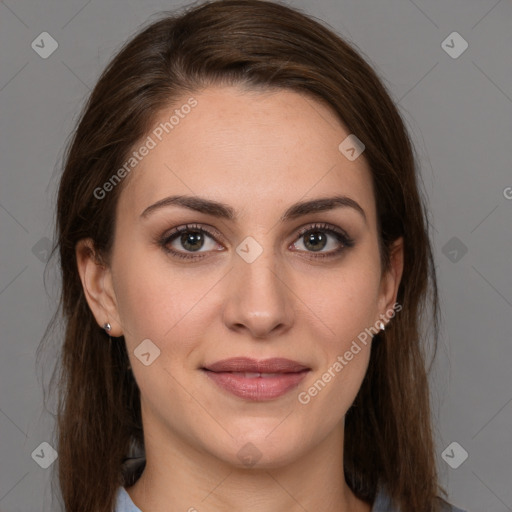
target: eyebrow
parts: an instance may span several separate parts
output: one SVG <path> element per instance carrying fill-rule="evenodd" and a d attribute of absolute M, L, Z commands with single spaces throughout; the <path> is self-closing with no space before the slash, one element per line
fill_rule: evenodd
<path fill-rule="evenodd" d="M 237 221 L 237 211 L 227 204 L 195 196 L 176 195 L 166 197 L 147 207 L 139 217 L 146 219 L 149 215 L 162 208 L 172 206 L 177 206 L 231 221 Z M 337 208 L 349 208 L 358 212 L 367 224 L 367 218 L 364 209 L 352 198 L 342 195 L 320 198 L 296 203 L 290 206 L 280 218 L 280 222 L 284 222 L 288 220 L 292 220 L 311 213 L 327 211 Z"/>

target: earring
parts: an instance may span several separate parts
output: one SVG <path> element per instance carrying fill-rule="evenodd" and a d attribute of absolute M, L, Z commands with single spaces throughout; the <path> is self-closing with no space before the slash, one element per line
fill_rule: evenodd
<path fill-rule="evenodd" d="M 385 324 L 381 321 L 380 320 L 379 326 L 380 330 L 384 331 L 385 329 Z"/>
<path fill-rule="evenodd" d="M 109 324 L 108 322 L 103 325 L 103 329 L 108 332 L 110 332 L 111 331 L 111 327 L 110 322 Z"/>

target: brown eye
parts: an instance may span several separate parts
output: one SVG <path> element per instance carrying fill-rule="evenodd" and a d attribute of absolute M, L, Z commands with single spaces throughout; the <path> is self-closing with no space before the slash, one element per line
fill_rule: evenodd
<path fill-rule="evenodd" d="M 196 231 L 190 231 L 187 233 L 182 233 L 179 238 L 181 245 L 188 251 L 196 251 L 202 248 L 204 244 L 204 236 L 202 232 Z"/>
<path fill-rule="evenodd" d="M 323 249 L 327 245 L 328 241 L 328 235 L 320 231 L 314 231 L 307 234 L 303 235 L 304 243 L 305 247 L 309 250 L 315 251 L 319 251 Z"/>
<path fill-rule="evenodd" d="M 353 247 L 354 242 L 347 234 L 335 227 L 325 224 L 314 224 L 316 225 L 304 227 L 298 234 L 298 240 L 293 245 L 295 249 L 309 254 L 313 257 L 317 257 L 321 258 L 335 256 L 339 254 L 348 248 Z M 304 248 L 304 251 L 300 246 L 301 244 Z M 324 251 L 325 247 L 329 250 Z"/>
<path fill-rule="evenodd" d="M 186 225 L 179 227 L 168 233 L 162 237 L 159 243 L 166 252 L 176 257 L 186 259 L 193 259 L 202 258 L 208 252 L 219 250 L 219 245 L 213 234 L 203 227 Z M 207 249 L 202 251 L 203 247 Z"/>

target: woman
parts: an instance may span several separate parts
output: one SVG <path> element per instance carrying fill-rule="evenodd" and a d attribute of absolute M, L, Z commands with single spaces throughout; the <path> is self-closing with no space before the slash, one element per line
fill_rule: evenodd
<path fill-rule="evenodd" d="M 66 512 L 323 510 L 327 512 L 398 511 L 459 511 L 437 496 L 446 492 L 438 485 L 421 327 L 423 318 L 430 319 L 437 335 L 437 291 L 425 210 L 418 188 L 413 151 L 400 115 L 374 71 L 345 41 L 316 21 L 284 5 L 256 0 L 225 0 L 195 6 L 178 15 L 165 15 L 130 40 L 105 70 L 90 97 L 68 149 L 58 197 L 57 230 L 63 281 L 62 306 L 67 325 L 62 357 L 61 405 L 58 424 L 59 480 Z"/>

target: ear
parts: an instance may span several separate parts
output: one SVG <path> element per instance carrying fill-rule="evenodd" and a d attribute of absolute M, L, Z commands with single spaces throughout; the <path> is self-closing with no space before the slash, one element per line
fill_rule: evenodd
<path fill-rule="evenodd" d="M 395 309 L 394 307 L 403 271 L 404 256 L 403 249 L 403 237 L 399 237 L 393 244 L 390 249 L 390 267 L 382 276 L 381 281 L 379 299 L 379 312 L 380 310 L 382 320 L 386 323 L 386 312 Z"/>
<path fill-rule="evenodd" d="M 99 326 L 103 328 L 105 323 L 110 323 L 111 327 L 109 334 L 114 337 L 123 335 L 119 319 L 117 303 L 112 281 L 112 276 L 110 268 L 102 261 L 96 253 L 92 239 L 83 239 L 78 242 L 75 248 L 78 270 L 87 302 Z"/>

